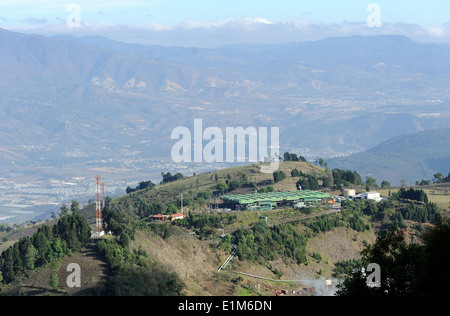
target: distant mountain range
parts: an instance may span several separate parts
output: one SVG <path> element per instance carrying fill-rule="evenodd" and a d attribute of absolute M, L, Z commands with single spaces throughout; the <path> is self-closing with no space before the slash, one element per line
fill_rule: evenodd
<path fill-rule="evenodd" d="M 99 37 L 76 38 L 68 37 L 49 38 L 36 35 L 27 35 L 0 30 L 0 115 L 2 122 L 0 129 L 0 177 L 9 177 L 23 167 L 30 173 L 37 168 L 59 167 L 74 163 L 81 168 L 112 163 L 119 165 L 145 159 L 170 159 L 170 150 L 174 143 L 170 138 L 172 130 L 178 126 L 192 127 L 195 118 L 203 118 L 204 126 L 227 127 L 281 127 L 281 150 L 292 150 L 312 159 L 318 156 L 326 158 L 345 155 L 366 150 L 397 135 L 450 126 L 450 46 L 416 42 L 401 36 L 331 38 L 322 41 L 276 45 L 236 45 L 208 49 L 150 46 L 122 43 Z"/>
<path fill-rule="evenodd" d="M 367 151 L 340 158 L 331 159 L 327 161 L 331 168 L 336 168 L 356 170 L 362 175 L 366 176 L 370 176 L 378 180 L 378 184 L 385 180 L 389 181 L 392 185 L 396 186 L 400 185 L 400 180 L 405 179 L 409 185 L 414 185 L 416 181 L 427 180 L 432 180 L 434 174 L 441 173 L 446 176 L 450 170 L 450 129 L 440 129 L 438 130 L 431 130 L 408 135 L 397 136 Z"/>

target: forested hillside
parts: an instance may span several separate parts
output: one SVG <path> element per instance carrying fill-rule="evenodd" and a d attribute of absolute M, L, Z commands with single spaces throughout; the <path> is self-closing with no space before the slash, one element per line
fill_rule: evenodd
<path fill-rule="evenodd" d="M 74 213 L 70 214 L 63 214 L 56 225 L 52 226 L 44 225 L 31 237 L 26 237 L 20 240 L 1 254 L 0 263 L 0 277 L 3 281 L 3 284 L 7 284 L 25 279 L 34 271 L 52 264 L 67 255 L 78 252 L 89 244 L 91 236 L 91 230 L 85 218 L 81 216 L 80 211 Z"/>
<path fill-rule="evenodd" d="M 340 158 L 328 159 L 327 161 L 332 168 L 355 169 L 359 171 L 363 176 L 370 176 L 376 179 L 380 182 L 386 180 L 396 186 L 400 185 L 400 180 L 405 179 L 409 185 L 413 185 L 417 181 L 424 179 L 429 180 L 433 179 L 433 175 L 442 171 L 446 172 L 450 163 L 450 129 L 438 129 L 436 130 L 425 131 L 414 134 L 395 137 L 367 151 Z"/>
<path fill-rule="evenodd" d="M 263 175 L 256 172 L 258 166 L 239 167 L 191 177 L 168 177 L 169 173 L 163 173 L 168 181 L 159 185 L 144 181 L 126 195 L 115 199 L 106 199 L 106 206 L 102 213 L 104 228 L 109 234 L 94 243 L 91 238 L 93 205 L 87 205 L 80 211 L 75 200 L 70 208 L 63 206 L 54 226 L 44 225 L 31 237 L 25 237 L 3 252 L 0 259 L 1 287 L 5 295 L 21 292 L 23 282 L 30 282 L 27 288 L 33 288 L 35 280 L 46 279 L 47 287 L 40 288 L 39 293 L 51 293 L 55 295 L 69 295 L 61 279 L 61 263 L 71 256 L 82 262 L 84 271 L 102 262 L 104 273 L 90 274 L 97 282 L 89 284 L 89 288 L 73 295 L 143 295 L 158 296 L 205 295 L 250 293 L 257 295 L 249 286 L 254 281 L 235 274 L 242 272 L 273 280 L 296 280 L 300 272 L 305 281 L 320 278 L 347 279 L 355 268 L 363 267 L 366 259 L 364 249 L 372 249 L 381 233 L 401 231 L 407 245 L 419 243 L 430 227 L 440 227 L 448 215 L 447 210 L 441 209 L 433 201 L 436 196 L 429 196 L 423 189 L 405 188 L 394 190 L 380 203 L 365 200 L 345 201 L 337 208 L 328 205 L 317 205 L 299 209 L 289 207 L 257 212 L 206 212 L 207 201 L 215 194 L 293 189 L 301 182 L 329 191 L 357 185 L 363 189 L 365 184 L 358 172 L 338 169 L 329 170 L 300 161 L 287 161 L 280 164 L 280 170 L 272 175 Z M 177 197 L 184 191 L 187 203 L 183 204 L 186 218 L 173 221 L 154 222 L 151 216 L 158 213 L 167 214 L 181 212 L 181 201 Z M 218 274 L 217 270 L 234 249 L 236 253 L 231 266 Z M 264 294 L 272 295 L 277 286 L 272 280 L 264 283 Z M 220 193 L 221 184 L 226 185 L 228 191 Z M 169 196 L 173 199 L 162 201 Z"/>

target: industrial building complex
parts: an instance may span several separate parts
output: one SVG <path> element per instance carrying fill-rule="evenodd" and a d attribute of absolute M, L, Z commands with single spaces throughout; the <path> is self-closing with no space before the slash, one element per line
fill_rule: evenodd
<path fill-rule="evenodd" d="M 231 208 L 237 210 L 271 210 L 274 208 L 282 206 L 290 206 L 294 207 L 297 205 L 301 205 L 311 203 L 313 204 L 327 202 L 332 200 L 332 196 L 325 193 L 314 191 L 305 190 L 303 191 L 295 191 L 281 192 L 265 193 L 243 194 L 223 196 L 221 198 L 226 205 Z"/>

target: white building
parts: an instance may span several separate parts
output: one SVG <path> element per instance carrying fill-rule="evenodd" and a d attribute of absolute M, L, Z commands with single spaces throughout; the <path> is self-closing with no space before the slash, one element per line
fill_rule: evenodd
<path fill-rule="evenodd" d="M 179 220 L 181 219 L 185 219 L 186 217 L 186 215 L 178 213 L 177 214 L 171 215 L 171 221 Z"/>
<path fill-rule="evenodd" d="M 374 201 L 379 202 L 382 200 L 380 193 L 376 192 L 364 192 L 361 194 L 361 198 L 363 199 L 370 200 Z"/>

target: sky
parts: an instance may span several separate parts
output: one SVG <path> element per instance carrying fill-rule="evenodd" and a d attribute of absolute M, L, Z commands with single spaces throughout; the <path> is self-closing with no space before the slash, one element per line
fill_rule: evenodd
<path fill-rule="evenodd" d="M 275 0 L 123 0 L 0 0 L 0 28 L 21 32 L 50 35 L 70 34 L 76 36 L 99 35 L 130 42 L 187 46 L 206 46 L 247 42 L 274 43 L 274 42 L 312 40 L 333 36 L 394 34 L 408 36 L 414 39 L 423 41 L 450 42 L 450 1 L 446 0 L 338 0 Z"/>

